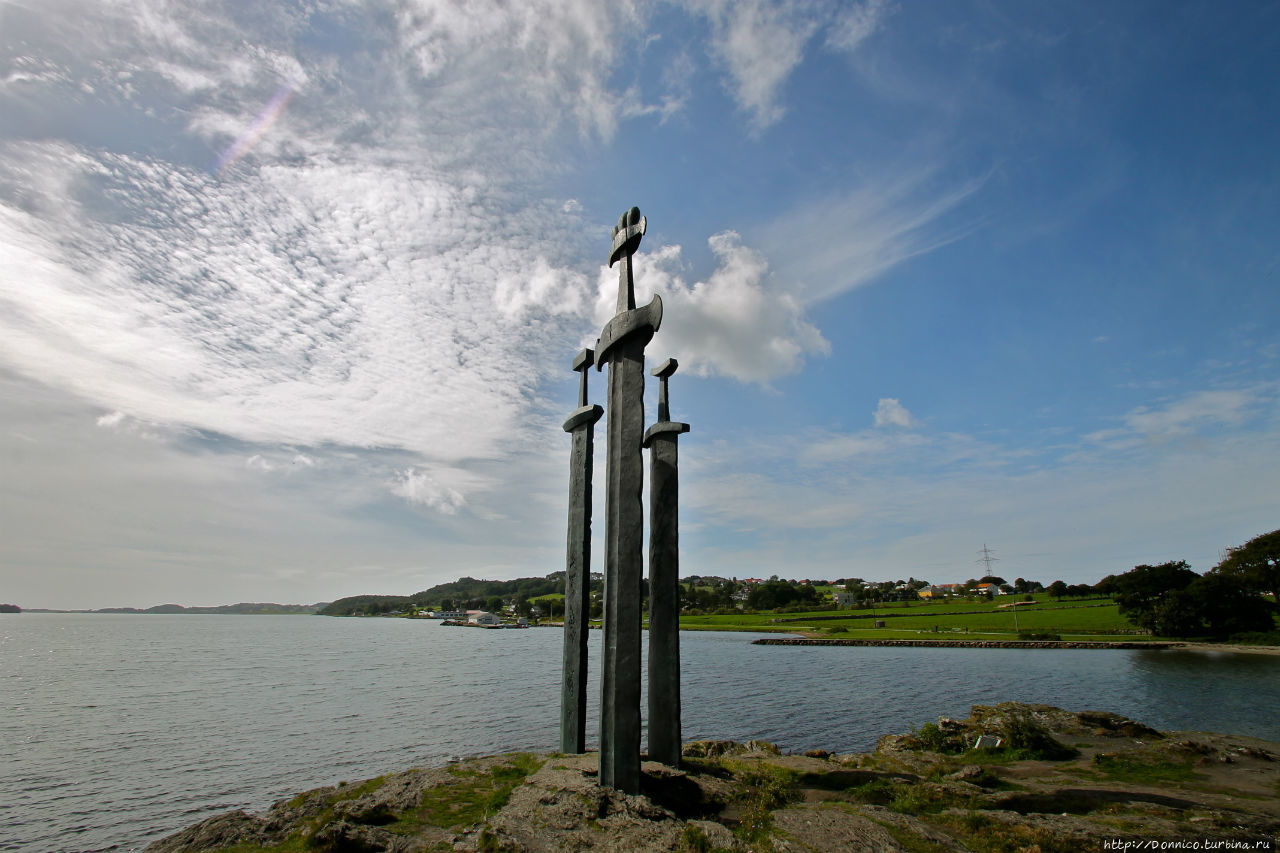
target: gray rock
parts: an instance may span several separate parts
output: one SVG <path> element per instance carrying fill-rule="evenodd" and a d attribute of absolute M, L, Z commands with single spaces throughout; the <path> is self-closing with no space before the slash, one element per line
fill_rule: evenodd
<path fill-rule="evenodd" d="M 214 850 L 242 843 L 263 844 L 278 840 L 269 830 L 265 819 L 237 810 L 210 818 L 151 844 L 147 849 L 148 853 L 197 853 L 201 851 Z"/>

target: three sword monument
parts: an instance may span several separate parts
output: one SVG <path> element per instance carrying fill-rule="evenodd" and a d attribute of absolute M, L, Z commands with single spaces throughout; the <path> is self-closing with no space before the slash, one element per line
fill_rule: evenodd
<path fill-rule="evenodd" d="M 621 216 L 614 230 L 608 266 L 620 265 L 616 315 L 604 326 L 595 350 L 583 349 L 572 363 L 581 374 L 578 406 L 563 426 L 574 437 L 571 451 L 561 721 L 561 752 L 585 752 L 585 735 L 593 430 L 604 409 L 587 401 L 587 373 L 593 361 L 598 371 L 608 364 L 605 568 L 599 775 L 600 784 L 629 793 L 640 793 L 641 724 L 641 607 L 643 576 L 643 448 L 649 448 L 651 468 L 649 562 L 650 581 L 649 682 L 649 758 L 676 767 L 681 752 L 680 711 L 678 544 L 678 460 L 675 439 L 690 426 L 670 421 L 667 384 L 678 364 L 670 358 L 654 371 L 660 382 L 658 422 L 645 431 L 643 402 L 645 348 L 662 322 L 662 300 L 656 294 L 647 306 L 636 307 L 632 259 L 646 230 L 646 220 L 635 206 Z"/>

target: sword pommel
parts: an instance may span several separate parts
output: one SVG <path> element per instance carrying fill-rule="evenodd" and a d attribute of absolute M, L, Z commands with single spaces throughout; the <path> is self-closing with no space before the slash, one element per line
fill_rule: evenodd
<path fill-rule="evenodd" d="M 629 211 L 625 212 L 620 216 L 618 224 L 614 227 L 612 233 L 613 239 L 609 259 L 609 266 L 612 267 L 621 257 L 633 255 L 637 249 L 646 230 L 647 220 L 641 215 L 638 207 L 632 207 Z"/>

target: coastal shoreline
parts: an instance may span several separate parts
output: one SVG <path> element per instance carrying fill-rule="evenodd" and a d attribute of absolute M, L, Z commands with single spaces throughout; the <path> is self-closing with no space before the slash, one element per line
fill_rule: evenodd
<path fill-rule="evenodd" d="M 889 639 L 792 637 L 788 638 L 760 638 L 752 641 L 752 645 L 830 646 L 979 648 L 1038 649 L 1099 649 L 1148 650 L 1180 649 L 1189 645 L 1181 642 L 1152 641 L 1148 642 L 1128 641 L 995 640 L 935 640 Z M 1211 644 L 1198 644 L 1208 646 L 1212 648 Z"/>
<path fill-rule="evenodd" d="M 942 718 L 909 733 L 883 735 L 871 753 L 834 754 L 821 749 L 789 754 L 764 741 L 700 741 L 685 743 L 680 769 L 645 760 L 640 794 L 628 795 L 598 784 L 598 754 L 516 753 L 472 758 L 442 767 L 421 767 L 368 780 L 314 789 L 277 802 L 262 815 L 236 810 L 219 814 L 148 845 L 147 853 L 262 853 L 279 848 L 422 853 L 426 851 L 544 853 L 568 849 L 620 853 L 647 851 L 875 851 L 1012 849 L 1101 853 L 1119 840 L 1182 844 L 1191 839 L 1214 848 L 1247 844 L 1252 849 L 1272 849 L 1280 834 L 1280 803 L 1272 794 L 1280 783 L 1280 744 L 1243 736 L 1183 731 L 1160 731 L 1120 714 L 1102 711 L 1067 711 L 1054 706 L 1010 702 L 973 706 L 967 719 Z"/>
<path fill-rule="evenodd" d="M 877 647 L 1003 648 L 1014 649 L 1109 649 L 1132 650 L 1173 650 L 1209 653 L 1244 654 L 1280 656 L 1280 646 L 1255 646 L 1238 644 L 1185 641 L 1088 641 L 1032 640 L 925 639 L 827 638 L 805 635 L 761 638 L 751 641 L 753 645 L 850 646 Z"/>
<path fill-rule="evenodd" d="M 1280 646 L 1255 646 L 1225 643 L 1183 642 L 1178 645 L 1179 648 L 1188 651 L 1247 654 L 1280 656 Z"/>

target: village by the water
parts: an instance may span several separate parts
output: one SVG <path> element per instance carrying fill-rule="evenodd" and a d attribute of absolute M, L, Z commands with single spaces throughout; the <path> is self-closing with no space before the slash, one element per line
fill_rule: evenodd
<path fill-rule="evenodd" d="M 984 574 L 957 582 L 934 583 L 918 578 L 872 581 L 855 578 L 731 578 L 691 575 L 680 579 L 681 630 L 733 630 L 801 635 L 809 638 L 947 641 L 951 644 L 1003 641 L 1102 643 L 1118 641 L 1156 643 L 1173 639 L 1229 642 L 1242 649 L 1270 650 L 1266 631 L 1230 631 L 1249 615 L 1236 610 L 1237 596 L 1190 598 L 1205 588 L 1203 583 L 1178 597 L 1198 601 L 1203 612 L 1190 633 L 1152 606 L 1142 607 L 1142 596 L 1127 588 L 1163 577 L 1186 581 L 1180 592 L 1202 577 L 1175 565 L 1139 567 L 1105 577 L 1095 584 L 1070 584 Z M 443 625 L 496 629 L 561 626 L 564 612 L 563 573 L 555 572 L 544 577 L 499 581 L 464 578 L 409 596 L 360 596 L 320 606 L 316 612 L 326 615 L 440 620 Z M 603 607 L 603 573 L 590 574 L 592 627 L 599 628 Z M 976 559 L 994 559 L 995 549 L 982 546 Z M 1185 624 L 1195 617 L 1181 616 Z"/>

